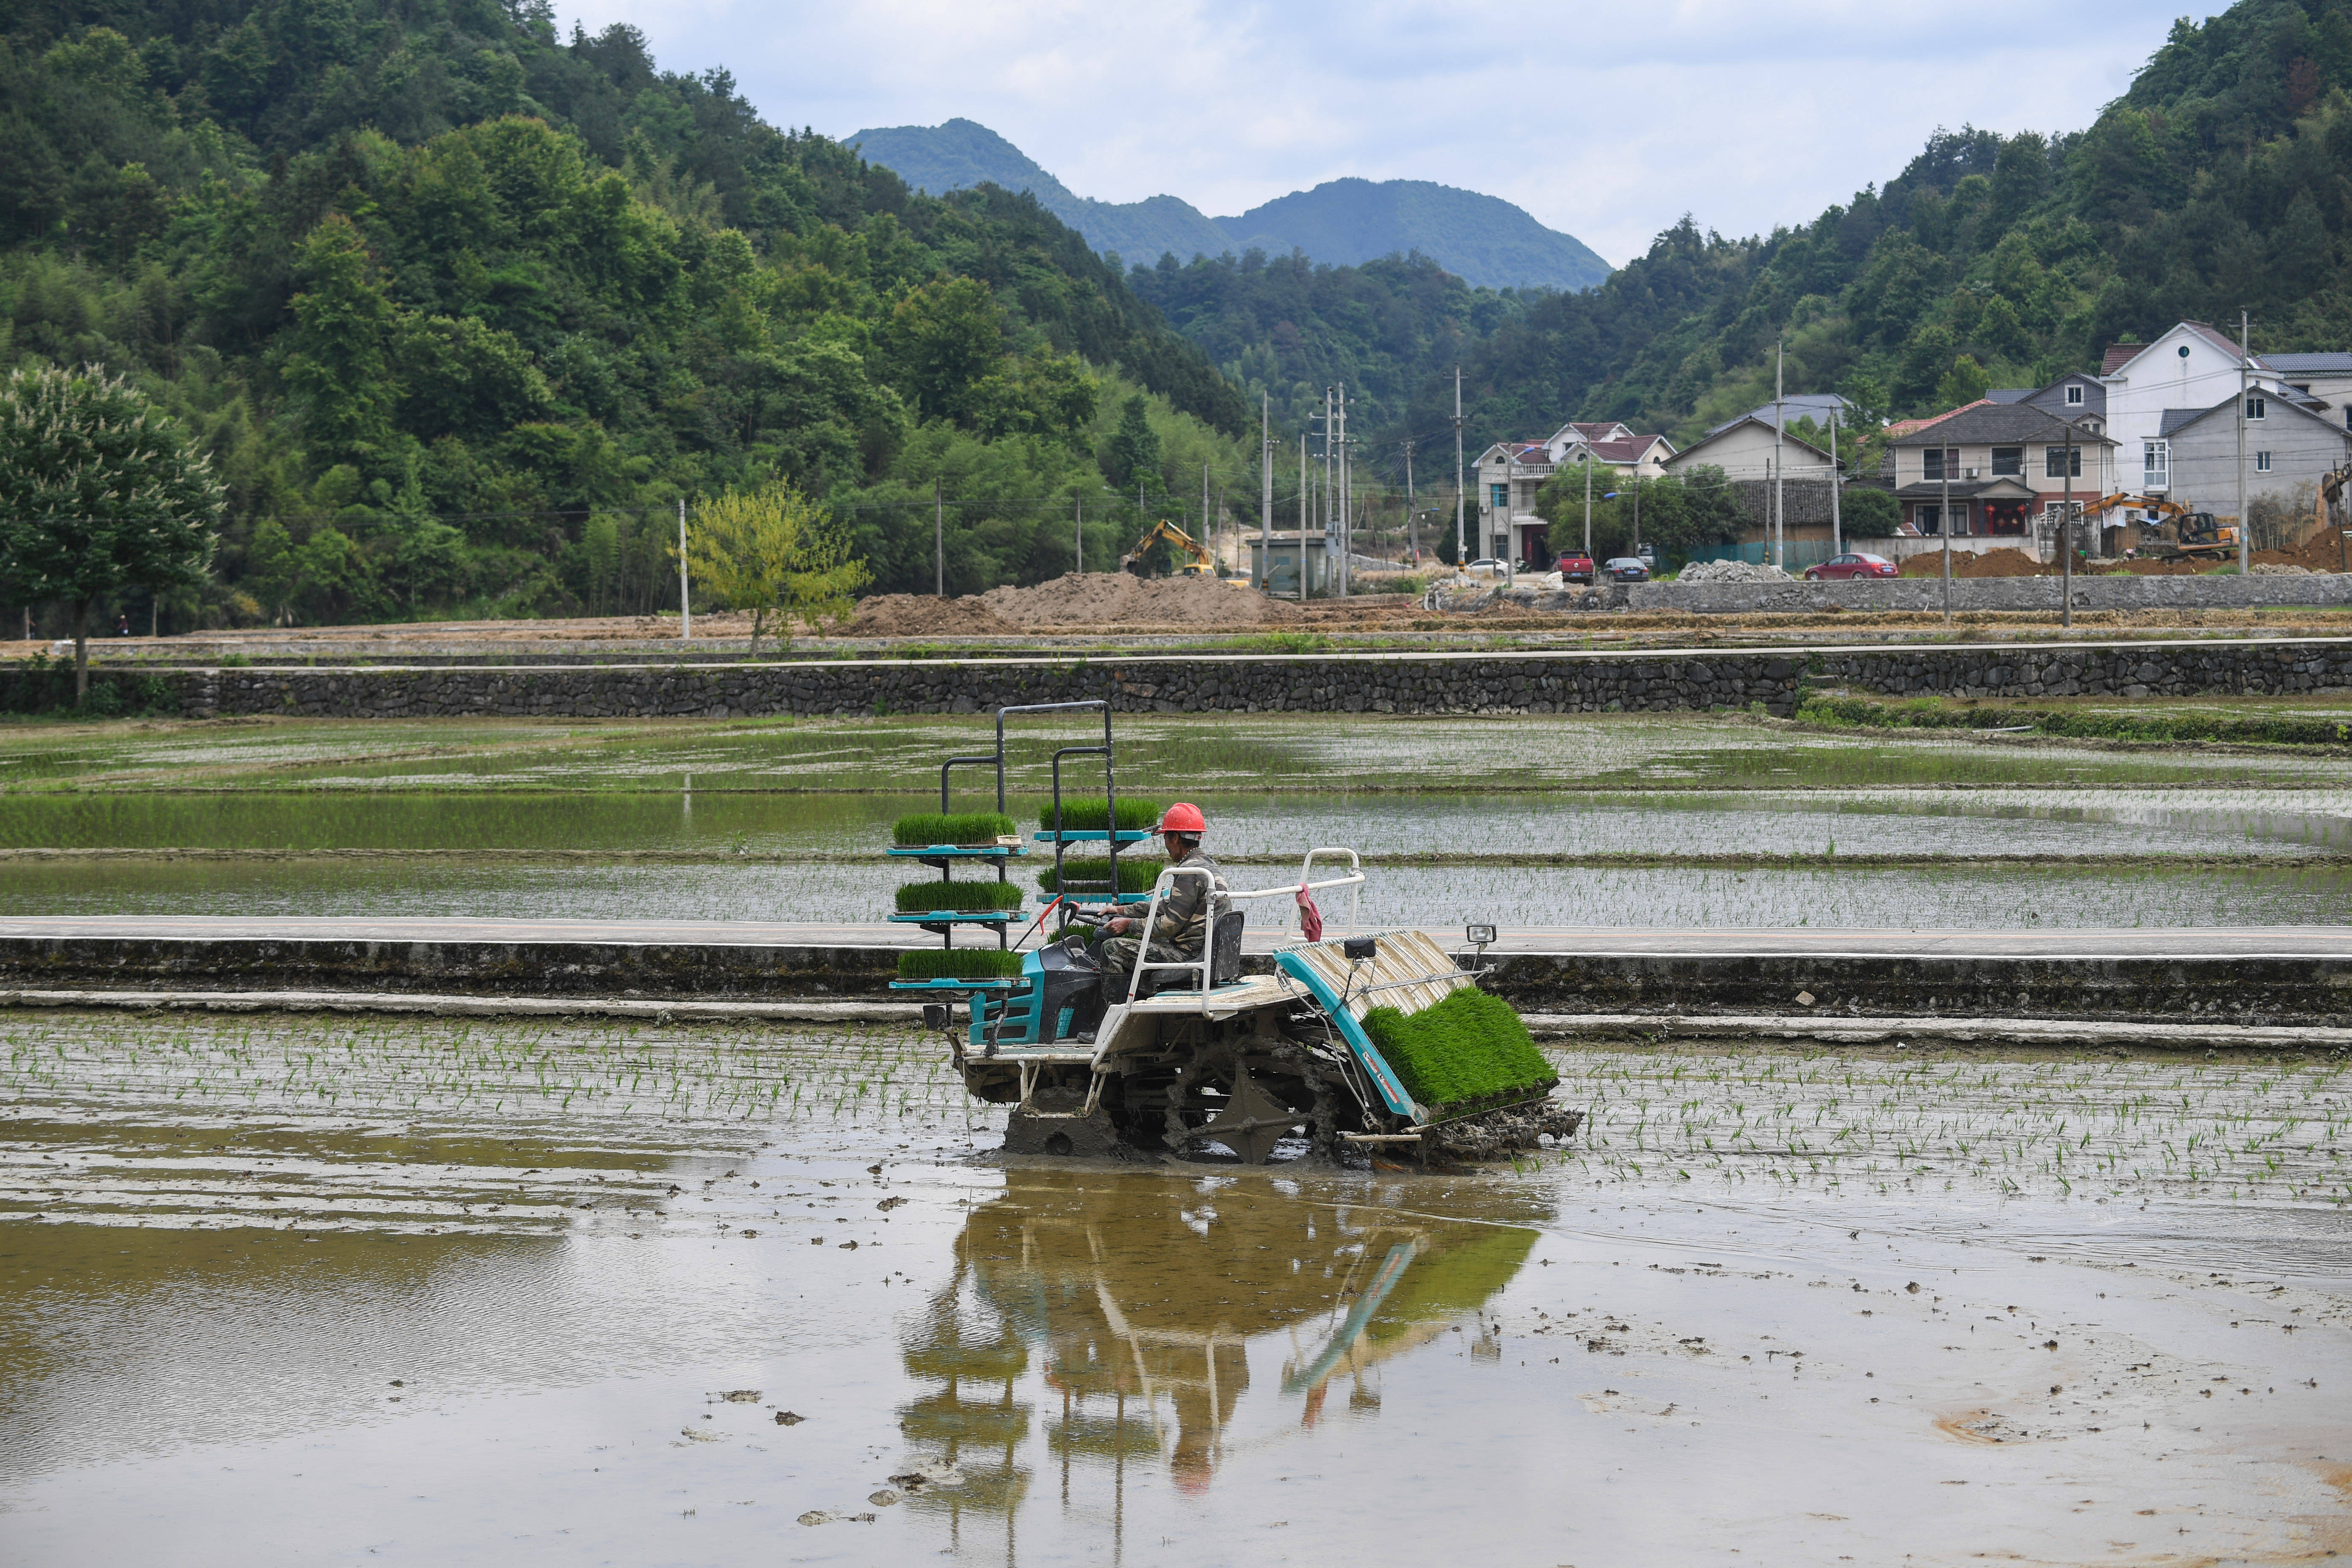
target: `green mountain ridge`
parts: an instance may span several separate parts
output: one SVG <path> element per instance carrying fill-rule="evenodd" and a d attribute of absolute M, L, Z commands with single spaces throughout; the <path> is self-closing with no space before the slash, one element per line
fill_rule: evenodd
<path fill-rule="evenodd" d="M 230 507 L 209 586 L 163 607 L 163 624 L 648 611 L 674 598 L 676 506 L 730 488 L 782 479 L 831 501 L 884 590 L 931 588 L 935 491 L 950 495 L 946 579 L 955 592 L 1053 577 L 1072 564 L 1074 506 L 1087 506 L 1087 555 L 1108 560 L 1137 531 L 1136 487 L 1238 465 L 1248 412 L 1233 388 L 1071 230 L 1029 198 L 992 188 L 926 197 L 828 139 L 761 123 L 725 72 L 662 72 L 627 26 L 560 41 L 544 5 L 411 0 L 397 8 L 295 0 L 122 0 L 101 26 L 59 26 L 52 9 L 0 4 L 0 364 L 95 364 L 127 376 L 212 458 Z"/>
<path fill-rule="evenodd" d="M 999 133 L 961 117 L 936 127 L 907 126 L 862 131 L 845 140 L 870 161 L 893 168 L 914 187 L 938 194 L 989 184 L 1032 195 L 1102 251 L 1147 265 L 1164 255 L 1216 257 L 1257 249 L 1276 258 L 1299 250 L 1321 264 L 1356 265 L 1394 255 L 1423 254 L 1474 286 L 1583 289 L 1608 276 L 1609 265 L 1575 237 L 1549 229 L 1507 200 L 1423 181 L 1342 178 L 1276 199 L 1233 217 L 1211 217 L 1177 197 L 1159 195 L 1138 203 L 1112 204 L 1077 195 Z"/>

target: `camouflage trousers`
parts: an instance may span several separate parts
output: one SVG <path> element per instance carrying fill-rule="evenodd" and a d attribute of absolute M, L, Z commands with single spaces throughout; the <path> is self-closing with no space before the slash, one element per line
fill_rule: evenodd
<path fill-rule="evenodd" d="M 1104 938 L 1096 949 L 1102 973 L 1102 997 L 1107 1007 L 1126 1001 L 1129 980 L 1144 947 L 1139 938 L 1123 936 Z M 1148 969 L 1139 994 L 1147 994 L 1152 989 L 1191 988 L 1197 984 L 1197 975 L 1180 970 Z M 1198 951 L 1184 951 L 1158 942 L 1150 943 L 1149 963 L 1197 963 L 1202 956 Z"/>

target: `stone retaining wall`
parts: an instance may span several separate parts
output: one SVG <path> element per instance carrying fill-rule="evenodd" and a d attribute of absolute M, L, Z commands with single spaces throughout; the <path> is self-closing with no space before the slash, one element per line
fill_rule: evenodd
<path fill-rule="evenodd" d="M 1656 583 L 1629 585 L 1625 599 L 1631 610 L 1696 613 L 1816 613 L 1832 610 L 1941 613 L 1944 586 L 1939 576 L 1785 584 Z M 2243 575 L 2232 574 L 2169 576 L 2082 575 L 2073 578 L 2072 597 L 2076 610 L 2207 609 L 2264 607 L 2326 607 L 2352 605 L 2352 574 Z M 2063 581 L 2055 576 L 1957 579 L 1951 584 L 1954 611 L 2060 611 Z"/>
<path fill-rule="evenodd" d="M 2076 695 L 2289 694 L 2352 688 L 2352 639 L 2277 639 L 1728 652 L 1187 656 L 1088 660 L 821 661 L 706 667 L 246 668 L 159 672 L 179 693 L 188 716 L 616 718 L 981 712 L 1013 704 L 1106 698 L 1121 712 L 1545 713 L 1732 709 L 1792 712 L 1805 684 L 1854 687 L 1895 699 L 1920 695 L 2023 698 Z"/>

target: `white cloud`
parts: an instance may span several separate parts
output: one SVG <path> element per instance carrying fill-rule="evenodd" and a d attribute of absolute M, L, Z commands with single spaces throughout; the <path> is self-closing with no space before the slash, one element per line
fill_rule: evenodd
<path fill-rule="evenodd" d="M 1170 193 L 1220 216 L 1341 175 L 1430 180 L 1503 195 L 1621 263 L 1687 211 L 1702 226 L 1738 235 L 1798 222 L 1899 171 L 1937 126 L 2057 131 L 2084 126 L 2163 40 L 2176 0 L 2117 0 L 2083 8 L 1999 0 L 1902 5 L 1851 0 L 1790 0 L 1780 5 L 1696 0 L 1601 7 L 1410 0 L 1278 5 L 1239 0 L 1173 0 L 1157 7 L 1074 0 L 872 0 L 856 7 L 701 0 L 650 14 L 613 0 L 588 0 L 576 13 L 592 32 L 614 20 L 639 26 L 667 70 L 728 69 L 767 120 L 844 136 L 863 128 L 970 118 L 994 128 L 1079 194 L 1119 202 Z"/>

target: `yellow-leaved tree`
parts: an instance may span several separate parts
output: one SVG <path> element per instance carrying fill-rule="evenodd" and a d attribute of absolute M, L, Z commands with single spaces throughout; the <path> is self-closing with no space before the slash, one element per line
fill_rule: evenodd
<path fill-rule="evenodd" d="M 767 616 L 777 616 L 780 641 L 788 646 L 795 618 L 814 627 L 845 622 L 854 611 L 854 594 L 873 580 L 864 560 L 852 552 L 847 530 L 832 517 L 828 508 L 783 481 L 730 490 L 697 506 L 687 534 L 686 561 L 694 583 L 732 609 L 753 611 L 752 655 Z"/>

